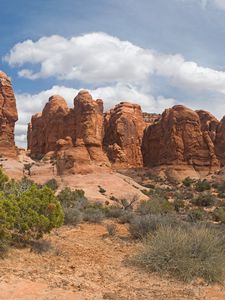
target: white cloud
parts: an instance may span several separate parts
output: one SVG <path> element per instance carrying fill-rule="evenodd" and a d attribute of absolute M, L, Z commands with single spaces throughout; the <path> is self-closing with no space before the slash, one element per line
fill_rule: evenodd
<path fill-rule="evenodd" d="M 225 72 L 199 66 L 196 62 L 190 61 L 186 61 L 180 54 L 176 55 L 167 55 L 158 53 L 150 49 L 143 49 L 127 41 L 122 41 L 115 37 L 102 33 L 90 33 L 85 35 L 76 37 L 69 39 L 59 36 L 44 37 L 35 42 L 29 40 L 16 44 L 4 58 L 12 66 L 22 66 L 28 63 L 31 65 L 30 69 L 26 68 L 19 71 L 19 76 L 31 79 L 43 78 L 52 76 L 64 80 L 78 80 L 84 83 L 94 83 L 111 85 L 116 83 L 138 85 L 145 89 L 149 83 L 150 77 L 156 74 L 170 79 L 173 85 L 185 87 L 189 89 L 199 89 L 225 93 Z M 32 66 L 37 64 L 40 65 L 40 71 L 36 72 L 32 71 Z"/>
<path fill-rule="evenodd" d="M 156 76 L 164 77 L 173 85 L 181 87 L 187 90 L 192 90 L 196 89 L 204 91 L 210 91 L 217 94 L 225 95 L 225 72 L 203 67 L 192 61 L 188 61 L 180 54 L 174 55 L 162 54 L 150 49 L 144 49 L 133 44 L 127 41 L 122 41 L 115 37 L 102 33 L 90 33 L 69 39 L 59 36 L 44 37 L 36 41 L 27 40 L 14 46 L 6 56 L 5 59 L 11 66 L 19 67 L 19 76 L 34 80 L 40 78 L 54 77 L 65 80 L 79 80 L 85 88 L 86 83 L 96 84 L 100 87 L 90 91 L 95 99 L 102 98 L 106 108 L 110 108 L 120 101 L 125 100 L 132 101 L 140 104 L 145 111 L 157 112 L 175 103 L 175 99 L 166 99 L 161 96 L 154 98 L 151 92 L 151 77 Z M 29 121 L 32 114 L 42 110 L 49 97 L 54 94 L 61 94 L 67 101 L 71 107 L 74 97 L 79 91 L 76 89 L 56 85 L 51 88 L 34 95 L 24 93 L 17 94 L 17 102 L 20 118 L 16 130 L 16 138 L 18 143 L 25 143 L 25 126 Z M 34 68 L 40 67 L 39 71 L 34 71 Z"/>
<path fill-rule="evenodd" d="M 177 86 L 181 86 L 187 89 L 192 89 L 209 90 L 222 93 L 225 93 L 225 72 L 199 66 L 197 63 L 190 61 L 185 61 L 181 55 L 157 55 L 155 62 L 155 71 L 157 74 L 171 79 L 171 83 Z"/>
<path fill-rule="evenodd" d="M 161 96 L 156 98 L 155 99 L 152 95 L 140 90 L 138 87 L 130 85 L 118 84 L 112 86 L 102 87 L 95 89 L 89 91 L 92 95 L 94 99 L 100 98 L 104 100 L 104 107 L 106 111 L 111 108 L 115 105 L 122 101 L 128 101 L 140 104 L 142 107 L 143 111 L 156 112 L 161 112 L 165 107 L 169 107 L 176 103 L 174 99 L 167 99 Z M 26 139 L 27 125 L 30 121 L 32 114 L 42 111 L 43 108 L 49 97 L 53 95 L 58 94 L 64 97 L 70 107 L 73 107 L 73 100 L 79 91 L 79 90 L 62 86 L 53 86 L 51 89 L 45 90 L 37 94 L 21 93 L 23 94 L 18 93 L 15 95 L 17 100 L 17 106 L 19 113 L 19 119 L 16 125 L 15 132 L 16 144 L 26 148 Z"/>
<path fill-rule="evenodd" d="M 9 54 L 6 55 L 5 60 L 12 66 L 16 65 L 21 66 L 27 63 L 34 64 L 40 64 L 40 71 L 35 73 L 30 69 L 23 69 L 19 71 L 19 76 L 31 79 L 44 78 L 51 76 L 57 77 L 59 79 L 76 80 L 80 80 L 84 82 L 94 83 L 111 82 L 135 82 L 144 80 L 151 71 L 153 57 L 150 52 L 134 45 L 127 41 L 121 41 L 117 38 L 103 33 L 92 33 L 81 36 L 75 37 L 68 39 L 63 37 L 54 35 L 49 37 L 44 37 L 35 42 L 28 40 L 17 44 L 11 49 Z"/>

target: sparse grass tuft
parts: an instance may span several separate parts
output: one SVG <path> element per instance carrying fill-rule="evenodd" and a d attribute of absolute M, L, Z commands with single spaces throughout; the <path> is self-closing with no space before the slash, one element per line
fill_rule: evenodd
<path fill-rule="evenodd" d="M 170 226 L 161 226 L 154 235 L 149 235 L 146 241 L 143 252 L 138 255 L 135 260 L 139 265 L 151 272 L 168 273 L 183 281 L 190 281 L 196 278 L 202 278 L 208 282 L 222 282 L 225 278 L 225 252 L 223 236 L 209 228 L 196 226 L 193 227 L 188 230 L 182 227 L 174 228 Z"/>

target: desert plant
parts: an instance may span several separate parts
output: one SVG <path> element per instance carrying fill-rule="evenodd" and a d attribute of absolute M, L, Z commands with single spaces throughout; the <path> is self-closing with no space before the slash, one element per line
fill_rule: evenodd
<path fill-rule="evenodd" d="M 207 214 L 204 210 L 205 209 L 199 208 L 195 209 L 193 209 L 189 211 L 187 216 L 189 221 L 193 222 L 202 221 L 204 220 Z"/>
<path fill-rule="evenodd" d="M 83 218 L 81 211 L 80 211 L 75 207 L 69 208 L 71 207 L 65 207 L 64 210 L 64 223 L 67 225 L 71 225 L 75 226 L 82 222 Z"/>
<path fill-rule="evenodd" d="M 210 190 L 211 188 L 210 183 L 205 179 L 203 180 L 198 180 L 195 185 L 195 190 L 199 192 L 203 192 L 207 190 Z"/>
<path fill-rule="evenodd" d="M 221 235 L 209 228 L 196 226 L 193 227 L 188 230 L 180 227 L 176 228 L 162 226 L 157 231 L 155 235 L 149 235 L 144 246 L 144 250 L 136 257 L 135 261 L 141 266 L 151 272 L 168 273 L 184 281 L 189 281 L 196 278 L 202 278 L 208 282 L 222 282 L 225 277 L 225 254 L 224 241 Z"/>
<path fill-rule="evenodd" d="M 9 249 L 9 241 L 6 239 L 1 239 L 0 237 L 0 258 L 4 258 L 6 255 Z"/>
<path fill-rule="evenodd" d="M 221 223 L 225 224 L 225 207 L 224 207 L 220 206 L 222 207 L 218 207 L 214 210 L 213 214 L 215 221 L 221 222 Z"/>
<path fill-rule="evenodd" d="M 101 223 L 104 217 L 104 215 L 101 211 L 101 210 L 95 208 L 89 207 L 84 210 L 83 219 L 85 221 L 92 223 Z"/>
<path fill-rule="evenodd" d="M 5 185 L 9 180 L 8 176 L 6 175 L 2 169 L 1 167 L 0 169 L 0 191 L 2 191 L 3 190 Z"/>
<path fill-rule="evenodd" d="M 56 191 L 58 188 L 58 184 L 56 180 L 56 179 L 53 178 L 49 180 L 43 185 L 45 185 L 54 191 Z"/>
<path fill-rule="evenodd" d="M 176 218 L 175 215 L 163 215 L 165 216 L 159 215 L 147 215 L 139 216 L 137 215 L 131 219 L 129 226 L 129 231 L 130 233 L 132 238 L 137 239 L 142 239 L 146 237 L 149 233 L 152 233 L 156 231 L 159 227 L 163 225 L 166 226 L 170 226 L 175 227 L 179 225 L 180 225 L 181 221 Z"/>
<path fill-rule="evenodd" d="M 215 198 L 212 194 L 208 192 L 209 193 L 202 194 L 197 197 L 193 199 L 192 198 L 192 203 L 197 206 L 208 207 L 212 206 L 215 202 Z"/>
<path fill-rule="evenodd" d="M 115 224 L 107 224 L 106 227 L 107 231 L 110 236 L 115 236 L 117 228 Z"/>
<path fill-rule="evenodd" d="M 44 233 L 50 232 L 53 228 L 58 227 L 62 225 L 64 219 L 64 215 L 60 204 L 57 199 L 54 195 L 53 191 L 47 187 L 39 188 L 36 186 L 32 186 L 29 190 L 21 194 L 20 198 L 16 200 L 10 199 L 10 201 L 16 203 L 20 212 L 16 214 L 16 219 L 14 225 L 13 235 L 25 239 L 38 239 L 42 237 Z"/>
<path fill-rule="evenodd" d="M 122 213 L 123 215 L 124 210 L 119 207 L 111 206 L 112 207 L 108 207 L 108 208 L 105 212 L 105 216 L 108 218 L 117 218 L 121 217 Z"/>
<path fill-rule="evenodd" d="M 68 187 L 67 187 L 61 191 L 58 195 L 58 198 L 63 208 L 63 209 L 68 208 L 72 208 L 74 207 L 80 210 L 84 209 L 88 204 L 88 201 L 83 190 L 79 190 L 77 189 L 74 191 L 72 190 Z"/>
<path fill-rule="evenodd" d="M 129 223 L 131 222 L 135 215 L 133 211 L 125 210 L 127 211 L 122 211 L 122 213 L 119 217 L 119 218 L 118 222 L 122 224 Z"/>
<path fill-rule="evenodd" d="M 30 241 L 30 247 L 31 251 L 37 253 L 37 254 L 41 254 L 47 252 L 48 252 L 53 249 L 52 245 L 50 241 L 45 240 L 41 239 L 43 240 L 38 240 Z"/>
<path fill-rule="evenodd" d="M 175 201 L 173 203 L 175 211 L 178 212 L 185 208 L 185 204 L 184 200 L 179 199 L 175 199 Z"/>
<path fill-rule="evenodd" d="M 182 182 L 185 187 L 191 187 L 194 181 L 192 181 L 194 180 L 189 177 L 186 177 Z"/>
<path fill-rule="evenodd" d="M 174 206 L 169 201 L 164 198 L 156 197 L 153 198 L 153 199 L 146 201 L 141 201 L 137 208 L 137 212 L 143 215 L 150 214 L 165 214 L 174 210 Z"/>

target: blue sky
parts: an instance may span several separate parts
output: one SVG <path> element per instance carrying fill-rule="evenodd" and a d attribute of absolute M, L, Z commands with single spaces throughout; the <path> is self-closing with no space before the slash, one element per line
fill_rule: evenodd
<path fill-rule="evenodd" d="M 11 77 L 16 95 L 18 109 L 20 117 L 16 130 L 17 144 L 25 146 L 26 140 L 26 125 L 33 113 L 41 110 L 51 94 L 57 93 L 62 94 L 71 106 L 73 99 L 80 88 L 85 88 L 90 90 L 95 98 L 104 98 L 106 110 L 120 101 L 127 100 L 141 104 L 145 111 L 158 112 L 177 103 L 181 103 L 196 109 L 200 108 L 209 110 L 220 119 L 225 113 L 225 21 L 225 0 L 112 0 L 41 0 L 37 1 L 23 0 L 8 1 L 0 0 L 1 7 L 0 30 L 0 68 Z"/>

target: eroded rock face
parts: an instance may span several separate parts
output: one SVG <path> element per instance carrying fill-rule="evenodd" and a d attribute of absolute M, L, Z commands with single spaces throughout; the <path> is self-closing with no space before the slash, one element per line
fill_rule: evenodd
<path fill-rule="evenodd" d="M 159 121 L 159 120 L 161 116 L 160 114 L 152 113 L 148 113 L 144 112 L 142 113 L 144 121 L 149 125 L 151 125 Z"/>
<path fill-rule="evenodd" d="M 220 123 L 218 119 L 210 113 L 206 111 L 202 110 L 198 110 L 196 111 L 200 119 L 201 127 L 201 131 L 203 132 L 207 132 L 209 136 L 213 143 L 215 142 L 216 138 L 217 130 L 219 123 Z"/>
<path fill-rule="evenodd" d="M 144 128 L 146 127 L 146 123 L 144 121 L 141 109 L 139 105 L 126 102 L 122 102 L 115 106 L 116 107 L 105 114 L 105 129 L 104 142 L 103 140 L 105 151 L 106 151 L 110 161 L 117 167 L 139 167 L 143 166 L 143 163 L 141 151 L 141 146 Z"/>
<path fill-rule="evenodd" d="M 108 161 L 108 160 L 102 148 L 103 136 L 104 132 L 103 123 L 103 101 L 99 99 L 95 101 L 90 94 L 86 91 L 80 91 L 78 95 L 74 98 L 74 108 L 76 128 L 76 137 L 75 146 L 79 147 L 84 146 L 89 154 L 91 160 L 98 162 Z"/>
<path fill-rule="evenodd" d="M 68 116 L 70 111 L 64 98 L 55 94 L 54 96 L 50 97 L 48 102 L 43 109 L 42 113 L 38 113 L 32 116 L 31 122 L 28 126 L 28 147 L 31 151 L 31 155 L 38 158 L 51 151 L 55 150 L 57 140 L 65 136 L 65 130 L 68 130 L 67 121 L 66 117 Z M 74 128 L 70 128 L 71 132 L 72 136 Z"/>
<path fill-rule="evenodd" d="M 16 105 L 16 101 L 13 90 L 10 78 L 3 72 L 0 71 L 0 154 L 15 157 L 17 154 L 15 145 L 14 134 L 14 130 L 15 124 L 18 118 L 17 110 Z"/>
<path fill-rule="evenodd" d="M 40 157 L 50 153 L 55 153 L 59 174 L 68 173 L 89 172 L 96 166 L 112 166 L 118 168 L 170 166 L 179 173 L 192 174 L 197 172 L 205 175 L 219 169 L 221 163 L 225 166 L 225 118 L 220 122 L 211 114 L 202 110 L 194 111 L 181 105 L 177 105 L 164 111 L 163 115 L 142 113 L 140 105 L 122 102 L 107 112 L 103 114 L 103 100 L 93 100 L 91 95 L 86 91 L 80 91 L 74 100 L 74 108 L 70 109 L 63 98 L 59 96 L 50 97 L 48 102 L 42 112 L 33 116 L 28 128 L 28 146 L 33 156 Z"/>
<path fill-rule="evenodd" d="M 220 122 L 218 126 L 217 131 L 215 143 L 216 152 L 217 156 L 221 163 L 221 166 L 224 167 L 225 165 L 225 115 Z"/>
<path fill-rule="evenodd" d="M 181 105 L 177 105 L 172 108 L 165 110 L 160 120 L 155 124 L 149 126 L 145 131 L 142 144 L 142 152 L 145 166 L 152 167 L 162 165 L 187 165 L 191 166 L 198 172 L 208 172 L 216 170 L 219 168 L 219 163 L 216 156 L 214 145 L 212 140 L 214 137 L 214 124 L 216 121 L 208 115 L 202 112 L 198 113 Z M 210 123 L 212 126 L 212 131 L 210 128 Z"/>

